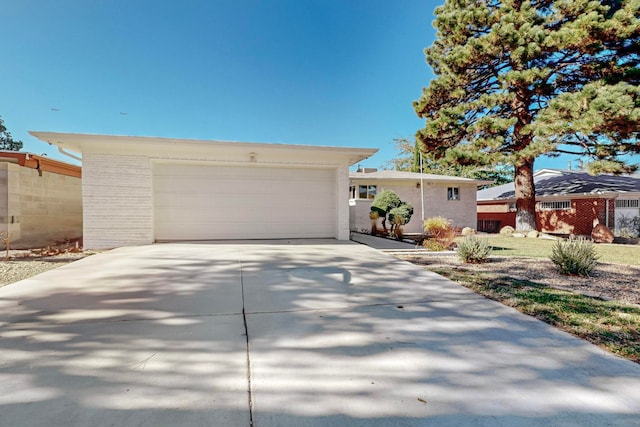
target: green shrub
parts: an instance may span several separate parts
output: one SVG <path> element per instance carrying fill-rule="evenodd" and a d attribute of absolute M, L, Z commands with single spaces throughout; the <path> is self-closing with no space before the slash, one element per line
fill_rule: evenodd
<path fill-rule="evenodd" d="M 424 240 L 423 245 L 426 249 L 434 251 L 440 251 L 448 249 L 452 247 L 456 235 L 456 231 L 452 226 L 450 220 L 443 217 L 432 217 L 424 220 L 424 230 L 427 238 Z"/>
<path fill-rule="evenodd" d="M 596 266 L 598 257 L 593 243 L 589 240 L 580 237 L 580 239 L 560 240 L 555 243 L 552 248 L 552 253 L 550 257 L 551 261 L 555 264 L 557 269 L 561 274 L 572 275 L 588 276 Z"/>
<path fill-rule="evenodd" d="M 457 252 L 459 259 L 466 263 L 483 263 L 487 261 L 492 251 L 492 247 L 487 239 L 480 239 L 472 235 L 468 235 L 463 240 L 458 243 Z"/>
<path fill-rule="evenodd" d="M 381 218 L 385 217 L 389 211 L 395 207 L 399 206 L 402 202 L 397 194 L 390 190 L 384 190 L 376 195 L 372 203 L 371 210 L 378 213 Z"/>
<path fill-rule="evenodd" d="M 414 211 L 412 205 L 403 201 L 400 206 L 390 209 L 388 216 L 391 221 L 393 225 L 392 230 L 394 234 L 398 240 L 402 240 L 403 236 L 403 231 L 402 226 L 406 224 L 410 221 Z"/>
<path fill-rule="evenodd" d="M 402 202 L 399 206 L 392 208 L 389 212 L 389 218 L 394 224 L 401 225 L 407 224 L 410 221 L 414 211 L 413 207 L 410 203 Z"/>

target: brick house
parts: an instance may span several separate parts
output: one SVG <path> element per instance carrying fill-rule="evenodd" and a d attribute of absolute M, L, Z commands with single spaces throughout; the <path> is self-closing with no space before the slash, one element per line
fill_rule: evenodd
<path fill-rule="evenodd" d="M 592 176 L 583 171 L 543 169 L 533 174 L 536 190 L 536 214 L 539 231 L 558 234 L 581 235 L 590 235 L 595 224 L 604 224 L 613 230 L 623 227 L 625 219 L 640 217 L 640 175 L 613 176 L 609 175 Z M 495 232 L 506 225 L 515 226 L 516 212 L 514 187 L 513 182 L 479 191 L 477 197 L 478 231 Z"/>

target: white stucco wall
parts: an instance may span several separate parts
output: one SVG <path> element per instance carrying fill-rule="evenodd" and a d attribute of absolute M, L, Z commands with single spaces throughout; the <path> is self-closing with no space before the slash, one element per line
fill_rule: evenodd
<path fill-rule="evenodd" d="M 371 220 L 369 216 L 372 200 L 362 199 L 351 199 L 349 202 L 349 218 L 350 222 L 349 227 L 351 231 L 363 233 L 369 233 L 371 229 Z"/>
<path fill-rule="evenodd" d="M 152 187 L 151 163 L 148 157 L 101 154 L 84 154 L 83 159 L 83 179 L 82 183 L 84 210 L 84 248 L 101 249 L 121 246 L 149 244 L 153 242 Z"/>
<path fill-rule="evenodd" d="M 153 219 L 153 190 L 152 157 L 132 155 L 100 154 L 87 153 L 83 157 L 83 195 L 85 208 L 84 215 L 84 247 L 91 249 L 100 249 L 131 245 L 151 244 L 155 241 Z M 336 204 L 336 223 L 335 238 L 341 240 L 349 240 L 348 175 L 348 165 L 335 166 Z M 291 194 L 292 199 L 296 199 L 302 195 Z M 209 167 L 217 167 L 214 163 Z"/>
<path fill-rule="evenodd" d="M 438 183 L 431 185 L 425 184 L 425 218 L 437 216 L 442 216 L 450 220 L 454 227 L 462 228 L 467 227 L 477 229 L 477 186 L 475 184 L 454 184 Z M 460 187 L 460 200 L 447 200 L 447 187 Z"/>
<path fill-rule="evenodd" d="M 476 200 L 476 183 L 438 183 L 424 181 L 424 218 L 440 216 L 450 219 L 454 227 L 470 227 L 475 229 L 477 225 Z M 351 185 L 377 185 L 377 191 L 390 190 L 398 194 L 401 200 L 412 204 L 414 208 L 414 213 L 410 222 L 403 227 L 405 233 L 422 233 L 423 229 L 421 194 L 421 189 L 417 186 L 417 182 L 394 180 L 369 180 L 359 179 L 353 181 Z M 371 221 L 369 217 L 371 200 L 350 200 L 350 230 L 354 231 L 371 230 Z M 458 187 L 460 191 L 460 200 L 447 200 L 447 187 Z"/>
<path fill-rule="evenodd" d="M 336 231 L 335 238 L 339 240 L 349 240 L 350 237 L 349 232 L 349 191 L 349 171 L 347 165 L 343 165 L 336 168 L 335 172 L 336 176 L 335 180 L 336 190 L 336 213 L 337 217 L 336 222 Z"/>

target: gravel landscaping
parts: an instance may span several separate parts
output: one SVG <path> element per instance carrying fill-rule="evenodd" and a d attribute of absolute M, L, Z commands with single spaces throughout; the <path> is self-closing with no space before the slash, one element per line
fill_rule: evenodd
<path fill-rule="evenodd" d="M 0 286 L 2 286 L 22 280 L 41 273 L 58 267 L 69 262 L 58 262 L 34 260 L 21 260 L 17 261 L 0 261 Z"/>
<path fill-rule="evenodd" d="M 63 244 L 58 246 L 29 250 L 9 250 L 8 259 L 4 258 L 0 259 L 0 287 L 25 279 L 72 262 L 91 254 L 91 252 L 83 252 L 71 242 L 70 244 Z M 0 254 L 6 256 L 4 249 Z"/>

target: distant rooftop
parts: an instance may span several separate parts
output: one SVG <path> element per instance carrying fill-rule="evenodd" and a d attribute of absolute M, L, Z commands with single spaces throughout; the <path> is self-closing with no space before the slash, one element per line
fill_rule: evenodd
<path fill-rule="evenodd" d="M 401 180 L 416 181 L 421 179 L 431 181 L 454 182 L 461 182 L 481 184 L 489 183 L 492 181 L 485 181 L 453 176 L 440 175 L 434 174 L 422 174 L 415 172 L 410 172 L 390 170 L 379 170 L 367 168 L 354 172 L 349 172 L 350 179 L 385 180 Z"/>
<path fill-rule="evenodd" d="M 534 181 L 536 189 L 536 197 L 591 195 L 596 195 L 604 193 L 631 192 L 640 192 L 640 175 L 601 175 L 593 176 L 584 171 L 559 170 L 551 169 L 544 169 L 534 173 Z M 515 191 L 513 182 L 477 191 L 477 201 L 502 200 L 515 199 Z"/>

